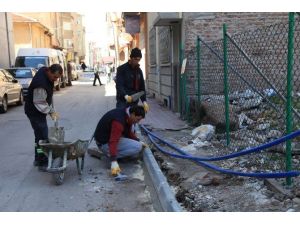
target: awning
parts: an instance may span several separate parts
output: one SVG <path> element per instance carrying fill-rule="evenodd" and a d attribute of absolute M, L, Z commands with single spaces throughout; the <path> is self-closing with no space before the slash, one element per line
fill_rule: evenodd
<path fill-rule="evenodd" d="M 114 63 L 114 57 L 112 56 L 105 56 L 107 57 L 102 57 L 102 61 L 105 65 L 106 64 Z"/>

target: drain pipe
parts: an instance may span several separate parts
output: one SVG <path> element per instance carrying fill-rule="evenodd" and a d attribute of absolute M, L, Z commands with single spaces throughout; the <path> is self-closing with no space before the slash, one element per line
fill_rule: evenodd
<path fill-rule="evenodd" d="M 12 65 L 11 60 L 10 43 L 9 34 L 8 23 L 8 19 L 7 12 L 4 13 L 5 15 L 6 31 L 7 35 L 7 41 L 8 51 L 9 67 L 13 66 Z"/>

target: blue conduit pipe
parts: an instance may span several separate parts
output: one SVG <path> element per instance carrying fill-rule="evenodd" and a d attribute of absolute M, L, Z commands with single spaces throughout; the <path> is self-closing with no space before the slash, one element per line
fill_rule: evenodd
<path fill-rule="evenodd" d="M 240 176 L 250 177 L 265 178 L 278 178 L 293 177 L 298 176 L 300 175 L 300 171 L 279 172 L 271 172 L 273 173 L 261 172 L 251 173 L 232 171 L 234 170 L 225 169 L 221 168 L 209 163 L 205 162 L 203 162 L 195 157 L 189 155 L 182 150 L 171 144 L 170 143 L 166 144 L 170 146 L 171 145 L 174 147 L 171 147 L 183 155 L 174 154 L 169 152 L 165 150 L 154 141 L 152 136 L 154 136 L 161 141 L 165 143 L 166 142 L 152 133 L 146 128 L 142 125 L 141 126 L 145 131 L 147 134 L 149 138 L 158 149 L 164 153 L 178 158 L 182 158 L 189 159 L 194 161 L 198 164 L 205 167 L 215 170 L 222 173 Z M 296 132 L 292 133 L 293 134 Z"/>
<path fill-rule="evenodd" d="M 215 161 L 228 159 L 237 157 L 256 152 L 261 151 L 284 142 L 287 140 L 292 139 L 300 135 L 300 130 L 294 132 L 275 140 L 259 146 L 253 148 L 241 150 L 241 151 L 223 156 L 215 157 L 196 157 L 190 156 L 191 158 L 192 159 L 204 161 Z M 160 138 L 156 135 L 151 132 L 143 125 L 140 126 L 145 130 L 145 132 L 148 134 L 154 137 L 167 145 L 172 148 L 178 150 L 179 153 L 185 154 L 185 152 L 174 145 Z M 183 155 L 176 155 L 178 156 L 182 156 Z M 174 153 L 174 157 L 176 157 L 175 154 Z"/>

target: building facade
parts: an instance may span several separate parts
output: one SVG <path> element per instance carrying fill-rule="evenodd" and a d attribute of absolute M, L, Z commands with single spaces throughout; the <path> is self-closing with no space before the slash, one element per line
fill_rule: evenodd
<path fill-rule="evenodd" d="M 0 47 L 2 54 L 1 52 L 0 59 L 0 68 L 8 68 L 12 65 L 13 65 L 15 60 L 14 43 L 14 37 L 13 28 L 12 17 L 11 13 L 1 12 L 0 13 Z"/>
<path fill-rule="evenodd" d="M 148 59 L 147 63 L 148 67 L 148 93 L 162 102 L 168 107 L 174 111 L 179 111 L 180 97 L 180 73 L 182 59 L 192 52 L 194 59 L 188 59 L 188 66 L 190 71 L 194 71 L 197 66 L 195 60 L 197 35 L 209 43 L 222 39 L 223 35 L 223 24 L 226 23 L 228 28 L 228 32 L 233 35 L 239 33 L 264 27 L 274 24 L 288 21 L 288 13 L 225 13 L 211 12 L 207 13 L 201 12 L 190 12 L 184 13 L 176 12 L 172 13 L 156 12 L 151 13 L 147 13 L 147 19 L 148 23 L 147 28 L 149 39 L 147 50 Z M 215 85 L 214 77 L 206 77 L 204 86 L 209 90 Z M 187 91 L 193 91 L 195 81 L 190 80 L 191 85 Z M 191 79 L 196 75 L 192 73 Z"/>

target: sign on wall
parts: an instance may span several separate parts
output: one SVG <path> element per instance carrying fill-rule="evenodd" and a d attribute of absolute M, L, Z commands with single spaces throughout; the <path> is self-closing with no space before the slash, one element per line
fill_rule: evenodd
<path fill-rule="evenodd" d="M 140 33 L 140 15 L 128 15 L 126 16 L 125 17 L 125 29 L 126 33 L 133 34 Z"/>

